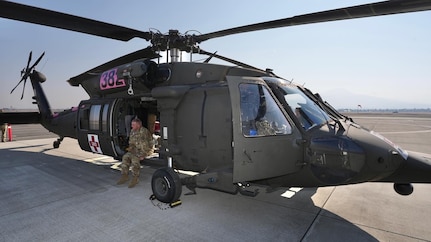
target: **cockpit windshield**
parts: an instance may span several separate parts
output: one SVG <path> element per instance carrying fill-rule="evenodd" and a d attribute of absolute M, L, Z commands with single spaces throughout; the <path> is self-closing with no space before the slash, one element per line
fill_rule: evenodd
<path fill-rule="evenodd" d="M 297 86 L 293 85 L 286 81 L 278 79 L 273 78 L 269 79 L 264 79 L 273 85 L 269 85 L 273 88 L 277 88 L 273 91 L 279 92 L 284 98 L 286 102 L 292 110 L 305 130 L 308 130 L 316 126 L 320 126 L 328 122 L 330 118 L 327 113 L 323 110 L 314 102 L 303 93 Z"/>

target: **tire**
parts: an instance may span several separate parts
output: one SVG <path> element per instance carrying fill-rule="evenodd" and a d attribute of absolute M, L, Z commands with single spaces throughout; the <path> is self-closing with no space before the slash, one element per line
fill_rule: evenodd
<path fill-rule="evenodd" d="M 151 184 L 153 193 L 156 198 L 160 201 L 166 203 L 172 203 L 178 201 L 179 198 L 182 192 L 182 185 L 179 177 L 177 173 L 171 168 L 160 168 L 153 173 Z"/>

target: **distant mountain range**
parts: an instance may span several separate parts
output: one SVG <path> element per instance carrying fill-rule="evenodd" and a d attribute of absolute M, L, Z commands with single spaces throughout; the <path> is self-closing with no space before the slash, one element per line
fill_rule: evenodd
<path fill-rule="evenodd" d="M 354 93 L 350 91 L 342 89 L 333 89 L 328 91 L 320 93 L 321 97 L 329 103 L 336 109 L 394 109 L 392 110 L 401 109 L 431 109 L 431 103 L 426 104 L 410 103 L 394 99 L 390 99 Z"/>

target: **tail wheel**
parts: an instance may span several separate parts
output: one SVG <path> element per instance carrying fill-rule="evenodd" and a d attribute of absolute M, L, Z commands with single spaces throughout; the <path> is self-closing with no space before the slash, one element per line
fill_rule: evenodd
<path fill-rule="evenodd" d="M 177 173 L 171 168 L 162 168 L 155 171 L 152 177 L 152 181 L 151 183 L 154 196 L 160 201 L 166 203 L 172 203 L 178 201 L 182 191 L 182 185 L 179 177 Z"/>

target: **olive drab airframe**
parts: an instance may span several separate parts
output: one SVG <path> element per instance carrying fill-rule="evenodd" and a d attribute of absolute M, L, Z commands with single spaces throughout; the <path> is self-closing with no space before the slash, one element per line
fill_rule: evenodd
<path fill-rule="evenodd" d="M 47 78 L 35 69 L 44 53 L 32 64 L 31 52 L 19 83 L 25 84 L 29 78 L 34 91 L 34 103 L 38 105 L 39 112 L 16 115 L 0 112 L 0 123 L 11 123 L 40 122 L 46 129 L 60 136 L 52 145 L 57 149 L 64 137 L 77 139 L 82 150 L 107 155 L 120 160 L 125 153 L 130 132 L 130 121 L 137 116 L 153 135 L 157 145 L 155 154 L 142 162 L 160 168 L 155 171 L 151 179 L 152 197 L 166 203 L 177 204 L 182 192 L 183 185 L 193 192 L 199 187 L 213 189 L 234 194 L 256 196 L 257 192 L 247 188 L 249 184 L 263 185 L 272 187 L 289 186 L 315 187 L 370 182 L 392 182 L 396 192 L 406 196 L 414 192 L 411 183 L 431 183 L 431 161 L 425 157 L 407 152 L 378 133 L 365 129 L 348 117 L 339 113 L 318 95 L 303 87 L 276 75 L 269 69 L 264 70 L 202 49 L 199 44 L 212 39 L 246 32 L 331 21 L 431 10 L 431 0 L 406 1 L 392 0 L 325 11 L 254 24 L 203 34 L 182 34 L 177 30 L 169 30 L 167 34 L 149 31 L 142 31 L 49 10 L 6 1 L 0 1 L 0 17 L 64 29 L 122 41 L 127 41 L 136 37 L 151 42 L 150 46 L 113 60 L 67 80 L 71 86 L 82 86 L 89 95 L 89 99 L 80 101 L 76 107 L 54 114 L 41 86 Z M 209 56 L 203 61 L 181 62 L 178 55 L 182 52 Z M 162 50 L 170 54 L 170 61 L 161 64 L 159 54 Z M 213 57 L 230 64 L 209 64 Z M 187 175 L 179 175 L 179 171 L 188 171 Z M 156 123 L 160 126 L 160 131 L 154 127 Z"/>

